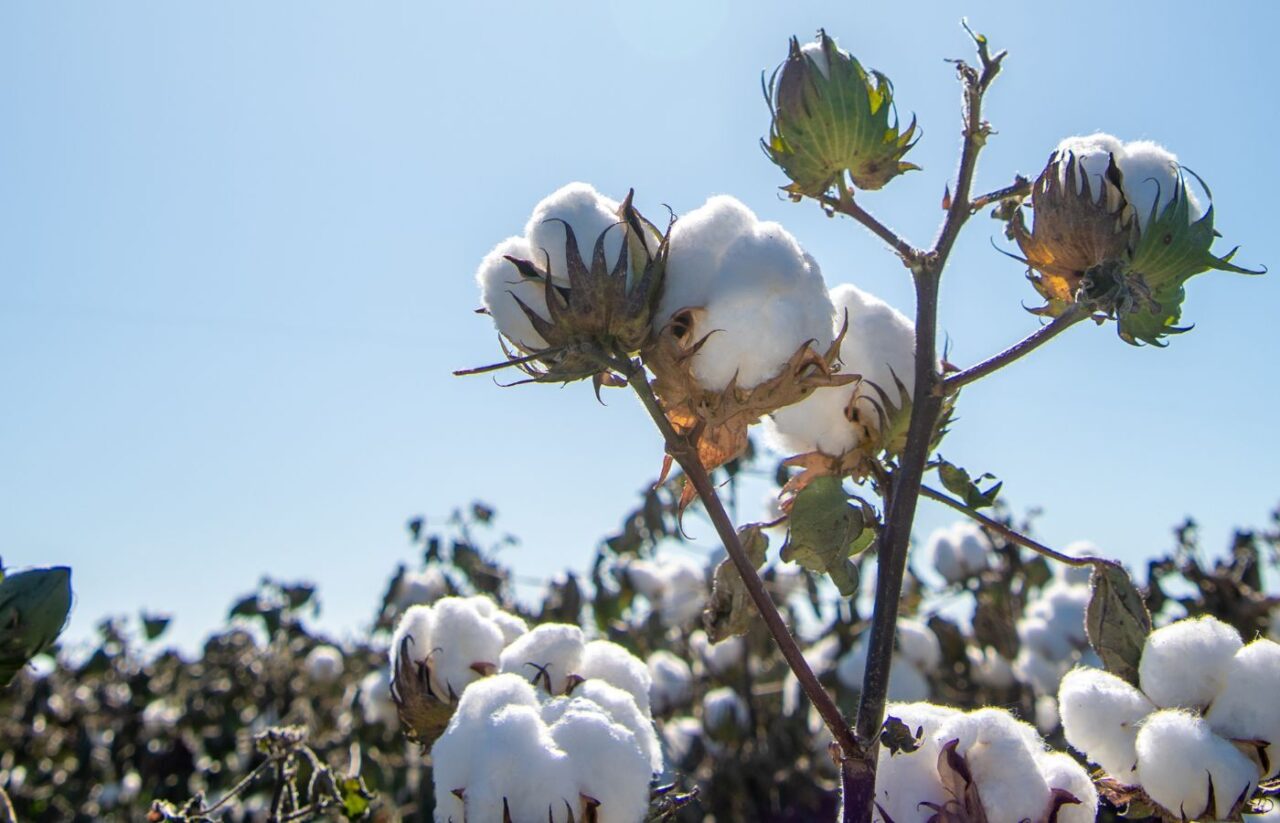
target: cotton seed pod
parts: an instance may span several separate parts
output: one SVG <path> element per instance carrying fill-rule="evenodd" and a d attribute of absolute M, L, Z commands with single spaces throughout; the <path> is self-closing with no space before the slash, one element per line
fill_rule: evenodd
<path fill-rule="evenodd" d="M 824 31 L 819 31 L 817 40 L 802 47 L 796 38 L 791 39 L 789 56 L 774 73 L 764 92 L 772 114 L 769 138 L 761 143 L 766 153 L 793 182 L 788 188 L 795 196 L 824 194 L 847 174 L 857 188 L 877 191 L 899 174 L 919 167 L 901 160 L 917 138 L 915 118 L 904 131 L 899 128 L 890 80 L 881 73 L 867 70 L 851 54 L 840 49 Z"/>

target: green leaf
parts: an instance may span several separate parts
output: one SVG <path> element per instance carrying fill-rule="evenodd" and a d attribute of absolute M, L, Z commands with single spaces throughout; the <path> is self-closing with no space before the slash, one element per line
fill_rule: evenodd
<path fill-rule="evenodd" d="M 793 561 L 812 571 L 829 575 L 843 596 L 851 596 L 858 589 L 858 572 L 850 558 L 868 548 L 875 539 L 874 516 L 864 504 L 852 505 L 840 479 L 828 476 L 816 479 L 799 492 L 793 500 L 787 540 L 780 555 L 784 561 Z"/>
<path fill-rule="evenodd" d="M 12 573 L 0 580 L 0 686 L 6 685 L 29 660 L 50 647 L 65 626 L 71 603 L 70 569 L 65 566 Z"/>
<path fill-rule="evenodd" d="M 349 819 L 361 819 L 367 816 L 370 810 L 371 802 L 376 796 L 368 790 L 361 778 L 356 777 L 342 779 L 338 787 L 342 799 L 344 816 Z"/>
<path fill-rule="evenodd" d="M 1134 685 L 1138 685 L 1139 662 L 1146 639 L 1152 629 L 1151 618 L 1141 595 L 1127 573 L 1119 563 L 1103 561 L 1094 564 L 1091 580 L 1092 591 L 1086 614 L 1086 630 L 1090 643 L 1101 659 L 1106 670 Z"/>
<path fill-rule="evenodd" d="M 976 480 L 972 479 L 968 471 L 949 462 L 939 456 L 937 462 L 939 474 L 945 488 L 962 499 L 966 506 L 973 509 L 979 509 L 994 506 L 1002 486 L 1002 481 L 996 481 L 983 490 L 978 486 L 984 481 L 997 479 L 990 473 L 981 474 Z"/>
<path fill-rule="evenodd" d="M 741 576 L 730 558 L 725 558 L 716 568 L 711 596 L 703 612 L 702 619 L 708 637 L 714 644 L 732 636 L 743 635 L 749 630 L 757 612 Z M 760 525 L 752 524 L 738 530 L 739 539 L 752 565 L 757 569 L 764 563 L 769 542 Z"/>
<path fill-rule="evenodd" d="M 147 613 L 143 612 L 141 616 L 145 638 L 149 641 L 153 641 L 160 637 L 167 629 L 171 622 L 172 616 L 167 614 Z"/>

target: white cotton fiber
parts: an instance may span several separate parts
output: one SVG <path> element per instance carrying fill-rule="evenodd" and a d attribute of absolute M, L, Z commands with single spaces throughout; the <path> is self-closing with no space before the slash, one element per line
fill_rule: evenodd
<path fill-rule="evenodd" d="M 1014 661 L 1013 668 L 1016 678 L 1021 682 L 1029 684 L 1038 695 L 1055 695 L 1062 678 L 1071 667 L 1070 660 L 1051 660 L 1036 650 L 1024 644 Z"/>
<path fill-rule="evenodd" d="M 549 195 L 537 204 L 525 228 L 525 232 L 532 254 L 531 260 L 540 268 L 545 268 L 549 259 L 552 279 L 568 283 L 565 222 L 571 226 L 575 235 L 580 256 L 586 266 L 590 267 L 595 243 L 604 231 L 620 222 L 617 213 L 620 203 L 601 195 L 590 184 L 575 182 L 566 185 Z M 605 242 L 606 263 L 611 270 L 618 256 L 625 233 L 619 227 L 610 231 Z"/>
<path fill-rule="evenodd" d="M 907 703 L 928 700 L 931 691 L 928 679 L 915 662 L 907 658 L 900 652 L 895 652 L 891 660 L 887 696 L 889 700 Z M 849 689 L 861 692 L 867 659 L 866 640 L 864 636 L 837 662 L 836 672 L 839 682 Z"/>
<path fill-rule="evenodd" d="M 1134 208 L 1141 228 L 1146 228 L 1154 206 L 1161 212 L 1173 196 L 1179 184 L 1177 159 L 1175 155 L 1151 141 L 1135 141 L 1123 144 L 1111 135 L 1099 133 L 1085 137 L 1074 137 L 1061 141 L 1057 151 L 1070 151 L 1074 153 L 1089 176 L 1091 190 L 1096 197 L 1100 191 L 1100 179 L 1107 169 L 1108 155 L 1113 155 L 1122 175 L 1122 189 L 1126 198 Z M 1198 219 L 1203 210 L 1195 194 L 1188 187 L 1189 219 Z"/>
<path fill-rule="evenodd" d="M 651 681 L 650 695 L 652 703 L 652 713 L 663 715 L 687 704 L 692 699 L 693 675 L 688 663 L 665 649 L 652 652 L 647 661 L 647 666 Z"/>
<path fill-rule="evenodd" d="M 431 606 L 416 605 L 408 608 L 402 615 L 393 634 L 390 652 L 393 671 L 397 668 L 396 661 L 406 638 L 409 642 L 405 649 L 413 662 L 421 662 L 427 659 L 433 650 L 432 641 L 433 612 Z"/>
<path fill-rule="evenodd" d="M 1056 818 L 1056 823 L 1093 823 L 1097 817 L 1098 797 L 1096 789 L 1086 770 L 1068 754 L 1061 752 L 1042 752 L 1036 755 L 1036 764 L 1050 789 L 1063 789 L 1078 799 L 1080 803 L 1061 805 Z"/>
<path fill-rule="evenodd" d="M 578 669 L 575 673 L 584 678 L 594 678 L 602 680 L 631 694 L 637 705 L 645 715 L 650 714 L 650 693 L 652 681 L 645 663 L 618 644 L 603 640 L 597 640 L 589 643 L 584 647 Z"/>
<path fill-rule="evenodd" d="M 1140 685 L 1144 693 L 1160 708 L 1205 708 L 1225 685 L 1229 663 L 1244 644 L 1235 629 L 1211 616 L 1205 617 L 1179 621 L 1152 632 L 1147 638 L 1139 666 Z"/>
<path fill-rule="evenodd" d="M 495 611 L 491 618 L 498 627 L 504 637 L 504 645 L 509 645 L 522 635 L 528 631 L 527 623 L 521 618 L 503 611 Z"/>
<path fill-rule="evenodd" d="M 746 650 L 745 639 L 741 636 L 733 636 L 716 643 L 711 642 L 704 631 L 698 630 L 690 636 L 690 648 L 708 671 L 715 675 L 723 675 L 741 667 L 745 660 Z"/>
<path fill-rule="evenodd" d="M 447 595 L 449 590 L 448 582 L 442 571 L 437 566 L 430 566 L 420 571 L 405 571 L 400 578 L 393 598 L 398 610 L 402 610 L 414 605 L 429 604 Z"/>
<path fill-rule="evenodd" d="M 803 55 L 811 60 L 816 68 L 824 77 L 829 76 L 829 63 L 827 55 L 820 39 L 806 43 L 800 47 Z"/>
<path fill-rule="evenodd" d="M 579 800 L 573 765 L 566 753 L 557 746 L 536 710 L 526 706 L 512 705 L 499 710 L 489 722 L 481 735 L 475 735 L 468 741 L 475 749 L 465 791 L 466 820 L 502 820 L 504 798 L 513 821 L 568 820 L 568 809 L 578 809 Z M 443 760 L 433 749 L 433 764 Z"/>
<path fill-rule="evenodd" d="M 992 647 L 988 646 L 980 650 L 973 647 L 967 647 L 966 652 L 970 667 L 970 673 L 974 682 L 980 686 L 993 689 L 1006 689 L 1013 685 L 1015 679 L 1011 663 Z"/>
<path fill-rule="evenodd" d="M 897 622 L 896 645 L 902 656 L 913 663 L 924 673 L 935 671 L 941 662 L 941 648 L 937 636 L 925 623 L 909 618 L 900 618 Z"/>
<path fill-rule="evenodd" d="M 704 696 L 702 706 L 703 723 L 708 732 L 716 739 L 734 735 L 734 730 L 744 731 L 750 728 L 750 716 L 747 704 L 735 691 L 728 687 L 720 687 L 709 691 Z"/>
<path fill-rule="evenodd" d="M 663 745 L 670 761 L 674 766 L 679 767 L 689 759 L 702 737 L 703 731 L 702 724 L 696 719 L 692 717 L 678 717 L 664 723 L 662 731 L 663 739 Z"/>
<path fill-rule="evenodd" d="M 931 561 L 936 571 L 949 583 L 953 584 L 962 582 L 986 569 L 988 556 L 992 551 L 990 541 L 978 526 L 961 521 L 945 528 L 936 529 L 927 539 L 925 554 Z"/>
<path fill-rule="evenodd" d="M 613 721 L 629 729 L 635 736 L 636 742 L 648 761 L 652 772 L 661 772 L 663 764 L 661 750 L 651 717 L 637 706 L 633 697 L 627 692 L 600 680 L 592 679 L 582 682 L 574 692 L 574 696 L 590 700 L 601 707 Z"/>
<path fill-rule="evenodd" d="M 388 673 L 384 668 L 368 673 L 359 683 L 359 704 L 364 722 L 369 725 L 383 725 L 394 728 L 398 726 L 398 711 L 391 695 L 391 681 Z"/>
<path fill-rule="evenodd" d="M 1229 739 L 1264 740 L 1269 743 L 1268 754 L 1271 768 L 1267 778 L 1280 774 L 1280 644 L 1267 639 L 1258 639 L 1239 650 L 1227 666 L 1225 686 L 1215 699 L 1206 716 L 1209 723 L 1216 733 Z"/>
<path fill-rule="evenodd" d="M 598 823 L 634 823 L 645 818 L 649 803 L 650 764 L 630 730 L 612 721 L 608 715 L 591 701 L 575 698 L 567 710 L 550 728 L 550 734 L 560 748 L 568 753 L 579 793 L 598 802 Z"/>
<path fill-rule="evenodd" d="M 1068 743 L 1106 771 L 1110 776 L 1127 785 L 1138 783 L 1135 767 L 1137 761 L 1136 742 L 1139 724 L 1156 709 L 1145 695 L 1119 677 L 1098 669 L 1076 668 L 1063 678 L 1058 698 L 1058 709 Z"/>
<path fill-rule="evenodd" d="M 937 770 L 937 764 L 942 742 L 935 738 L 935 732 L 942 723 L 961 714 L 958 710 L 927 703 L 891 703 L 886 709 L 886 716 L 900 719 L 913 734 L 921 732 L 918 749 L 913 752 L 890 753 L 887 747 L 881 747 L 878 756 L 876 788 L 876 802 L 882 811 L 877 811 L 875 820 L 883 822 L 887 818 L 897 823 L 923 823 L 936 813 L 933 809 L 919 805 L 923 803 L 943 804 L 949 798 L 942 786 Z"/>
<path fill-rule="evenodd" d="M 566 693 L 570 675 L 577 673 L 580 667 L 585 641 L 581 629 L 575 625 L 548 623 L 538 626 L 518 638 L 500 654 L 499 669 L 505 673 L 513 673 L 530 679 L 541 688 L 548 689 L 551 695 L 562 695 Z"/>
<path fill-rule="evenodd" d="M 529 260 L 532 255 L 528 241 L 522 237 L 510 237 L 500 243 L 484 257 L 476 273 L 476 280 L 481 292 L 481 301 L 500 333 L 526 353 L 546 348 L 546 342 L 537 332 L 515 298 L 520 300 L 544 319 L 548 318 L 545 296 L 545 285 L 540 281 L 523 277 L 517 269 L 506 257 Z"/>
<path fill-rule="evenodd" d="M 833 334 L 838 334 L 848 318 L 848 327 L 840 349 L 841 374 L 860 374 L 865 382 L 818 390 L 801 402 L 775 412 L 767 429 L 769 444 L 783 454 L 797 454 L 818 451 L 837 457 L 851 450 L 860 442 L 861 430 L 851 419 L 851 410 L 863 424 L 880 425 L 875 407 L 883 401 L 870 384 L 878 385 L 896 406 L 901 403 L 895 377 L 911 392 L 914 380 L 914 326 L 907 317 L 874 296 L 846 283 L 830 291 L 834 314 Z"/>
<path fill-rule="evenodd" d="M 664 624 L 671 627 L 687 626 L 699 618 L 707 598 L 706 569 L 691 558 L 672 557 L 663 559 L 664 586 L 656 607 Z"/>
<path fill-rule="evenodd" d="M 1042 694 L 1036 697 L 1034 705 L 1034 719 L 1037 730 L 1043 735 L 1048 735 L 1054 732 L 1060 724 L 1060 718 L 1057 699 L 1049 694 Z"/>
<path fill-rule="evenodd" d="M 1137 736 L 1138 776 L 1143 788 L 1152 799 L 1174 815 L 1193 819 L 1208 815 L 1224 819 L 1240 795 L 1255 788 L 1259 778 L 1257 766 L 1228 741 L 1213 733 L 1208 722 L 1196 714 L 1179 710 L 1162 710 L 1151 715 L 1144 721 Z M 1208 809 L 1210 779 L 1214 788 L 1215 808 Z"/>
<path fill-rule="evenodd" d="M 327 685 L 337 682 L 341 677 L 344 669 L 343 654 L 336 648 L 330 645 L 323 644 L 317 646 L 310 651 L 304 660 L 304 668 L 309 678 L 319 684 Z"/>
<path fill-rule="evenodd" d="M 1051 564 L 1055 578 L 1065 584 L 1085 586 L 1089 584 L 1092 572 L 1092 565 L 1073 565 L 1055 562 Z M 1101 556 L 1101 550 L 1094 544 L 1087 541 L 1076 541 L 1069 544 L 1063 549 L 1064 553 L 1072 557 Z"/>
<path fill-rule="evenodd" d="M 508 705 L 521 705 L 536 709 L 539 708 L 539 697 L 533 686 L 525 679 L 515 674 L 503 673 L 481 679 L 465 690 L 460 699 L 454 714 L 457 723 L 461 724 L 481 722 L 501 708 Z"/>
<path fill-rule="evenodd" d="M 670 250 L 663 294 L 655 320 L 655 330 L 665 329 L 674 314 L 685 308 L 696 309 L 686 339 L 688 345 L 707 338 L 690 362 L 693 375 L 705 389 L 720 392 L 732 382 L 746 390 L 776 376 L 791 356 L 810 340 L 822 351 L 831 341 L 832 306 L 818 265 L 778 223 L 760 221 L 743 205 L 725 197 L 716 197 L 677 221 L 670 234 Z"/>
<path fill-rule="evenodd" d="M 497 667 L 504 642 L 503 634 L 493 621 L 481 615 L 475 604 L 461 598 L 443 598 L 432 607 L 432 641 L 435 647 L 431 654 L 431 669 L 434 689 L 441 695 L 461 695 L 466 686 Z"/>
<path fill-rule="evenodd" d="M 965 757 L 983 803 L 989 823 L 1016 823 L 1023 820 L 1037 820 L 1048 806 L 1050 794 L 1048 785 L 1034 758 L 1044 750 L 1044 744 L 1035 729 L 999 709 L 982 709 L 944 721 L 933 736 L 940 746 L 953 739 L 959 740 L 957 751 Z"/>

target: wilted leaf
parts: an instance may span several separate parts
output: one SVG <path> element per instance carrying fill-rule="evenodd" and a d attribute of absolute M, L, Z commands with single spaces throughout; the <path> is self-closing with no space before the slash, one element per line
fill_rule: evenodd
<path fill-rule="evenodd" d="M 856 591 L 858 582 L 857 570 L 850 558 L 866 549 L 875 539 L 875 531 L 870 513 L 863 505 L 852 505 L 840 479 L 830 476 L 817 478 L 797 494 L 792 502 L 787 540 L 780 555 L 784 561 L 794 561 L 812 571 L 829 574 L 843 596 L 849 597 Z"/>
<path fill-rule="evenodd" d="M 732 560 L 726 557 L 716 568 L 711 596 L 703 612 L 702 619 L 708 637 L 714 644 L 732 636 L 745 634 L 749 629 L 757 613 L 742 578 Z M 739 528 L 738 536 L 750 562 L 757 570 L 764 562 L 769 541 L 758 523 Z"/>
<path fill-rule="evenodd" d="M 1094 564 L 1091 580 L 1092 592 L 1086 615 L 1086 629 L 1090 643 L 1101 659 L 1106 670 L 1136 686 L 1138 685 L 1138 667 L 1145 641 L 1151 630 L 1151 618 L 1141 595 L 1121 565 L 1108 561 L 1101 561 Z"/>
<path fill-rule="evenodd" d="M 901 753 L 911 753 L 917 751 L 920 747 L 920 741 L 923 731 L 923 727 L 918 727 L 914 732 L 899 718 L 890 715 L 884 722 L 880 736 L 880 742 L 890 752 L 891 756 Z"/>
<path fill-rule="evenodd" d="M 65 626 L 71 602 L 70 569 L 65 566 L 12 573 L 0 580 L 0 686 L 6 685 L 29 660 L 50 647 Z"/>
<path fill-rule="evenodd" d="M 967 507 L 977 509 L 993 506 L 1002 487 L 1002 481 L 996 481 L 983 490 L 978 485 L 987 480 L 996 480 L 995 476 L 989 473 L 982 474 L 976 480 L 972 479 L 968 471 L 949 462 L 939 456 L 937 463 L 939 474 L 945 488 L 962 499 Z"/>

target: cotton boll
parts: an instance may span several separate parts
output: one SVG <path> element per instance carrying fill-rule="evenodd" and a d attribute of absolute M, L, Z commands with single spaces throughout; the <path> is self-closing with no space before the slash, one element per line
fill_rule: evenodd
<path fill-rule="evenodd" d="M 918 703 L 889 704 L 885 715 L 900 719 L 913 733 L 920 731 L 919 748 L 912 752 L 890 753 L 887 747 L 881 747 L 878 756 L 876 791 L 876 802 L 880 808 L 873 819 L 880 821 L 890 819 L 897 823 L 923 823 L 934 814 L 934 810 L 919 804 L 926 803 L 941 804 L 950 799 L 941 784 L 936 765 L 942 744 L 934 735 L 940 724 L 962 713 L 947 707 Z"/>
<path fill-rule="evenodd" d="M 590 679 L 580 684 L 574 692 L 574 697 L 587 699 L 601 707 L 613 721 L 629 729 L 635 736 L 637 744 L 649 762 L 653 772 L 661 772 L 663 764 L 661 750 L 651 717 L 640 710 L 632 696 L 627 692 L 600 680 Z"/>
<path fill-rule="evenodd" d="M 663 724 L 663 744 L 669 760 L 674 766 L 681 767 L 690 762 L 699 747 L 703 733 L 702 723 L 692 717 L 680 717 Z"/>
<path fill-rule="evenodd" d="M 660 715 L 665 714 L 688 703 L 692 697 L 693 675 L 688 663 L 666 650 L 657 650 L 648 657 L 647 666 L 651 681 L 650 695 L 652 700 L 652 711 Z"/>
<path fill-rule="evenodd" d="M 1096 789 L 1086 770 L 1070 756 L 1061 752 L 1044 752 L 1036 755 L 1036 764 L 1050 789 L 1061 789 L 1067 791 L 1079 800 L 1079 804 L 1070 804 L 1059 807 L 1056 819 L 1057 823 L 1093 823 L 1097 817 L 1098 797 Z"/>
<path fill-rule="evenodd" d="M 1137 761 L 1136 742 L 1139 724 L 1156 708 L 1144 694 L 1120 678 L 1099 669 L 1076 668 L 1063 678 L 1058 697 L 1058 707 L 1067 742 L 1121 783 L 1132 785 L 1139 781 L 1134 765 Z"/>
<path fill-rule="evenodd" d="M 963 582 L 986 568 L 988 555 L 991 551 L 990 542 L 979 529 L 960 522 L 947 528 L 937 529 L 931 534 L 926 544 L 926 554 L 931 560 L 936 571 L 950 584 Z"/>
<path fill-rule="evenodd" d="M 650 715 L 650 693 L 652 681 L 646 664 L 618 644 L 608 641 L 598 640 L 587 643 L 583 650 L 580 664 L 576 673 L 582 677 L 599 679 L 630 693 L 643 714 Z"/>
<path fill-rule="evenodd" d="M 432 606 L 416 605 L 408 608 L 402 615 L 393 634 L 390 653 L 393 671 L 397 668 L 397 660 L 403 646 L 413 662 L 422 662 L 430 656 L 433 649 L 432 628 L 434 624 Z M 410 641 L 405 648 L 405 640 Z"/>
<path fill-rule="evenodd" d="M 1087 173 L 1091 191 L 1096 198 L 1099 194 L 1101 182 L 1110 162 L 1110 157 L 1114 157 L 1118 165 L 1124 153 L 1124 146 L 1117 137 L 1100 132 L 1087 136 L 1077 136 L 1064 139 L 1057 147 L 1056 154 L 1060 155 L 1065 152 L 1072 152 L 1080 166 L 1081 178 Z M 1083 189 L 1083 178 L 1077 182 L 1078 191 Z"/>
<path fill-rule="evenodd" d="M 995 689 L 1005 689 L 1013 685 L 1015 681 L 1012 667 L 1009 661 L 993 648 L 989 646 L 979 650 L 968 646 L 966 652 L 970 666 L 970 672 L 974 682 L 983 687 Z"/>
<path fill-rule="evenodd" d="M 521 705 L 536 709 L 539 708 L 539 697 L 533 686 L 525 679 L 515 674 L 503 673 L 481 679 L 463 692 L 453 716 L 459 724 L 483 722 L 486 718 L 505 706 L 512 705 Z"/>
<path fill-rule="evenodd" d="M 928 700 L 931 691 L 927 677 L 914 662 L 898 652 L 892 655 L 887 694 L 889 700 L 907 703 Z M 862 639 L 838 661 L 836 671 L 839 682 L 849 689 L 861 692 L 867 659 L 866 641 Z"/>
<path fill-rule="evenodd" d="M 1035 698 L 1034 709 L 1034 719 L 1036 728 L 1041 734 L 1046 736 L 1052 734 L 1060 724 L 1060 718 L 1057 699 L 1049 694 L 1043 694 Z"/>
<path fill-rule="evenodd" d="M 726 686 L 708 691 L 704 696 L 702 707 L 703 711 L 703 724 L 713 738 L 726 739 L 750 728 L 750 716 L 747 704 L 735 691 Z"/>
<path fill-rule="evenodd" d="M 1269 742 L 1268 752 L 1271 768 L 1267 779 L 1280 772 L 1280 701 L 1276 698 L 1280 690 L 1280 644 L 1266 639 L 1259 639 L 1245 646 L 1233 656 L 1225 673 L 1226 685 L 1214 700 L 1206 718 L 1215 732 L 1229 739 L 1261 739 Z"/>
<path fill-rule="evenodd" d="M 598 823 L 633 823 L 644 818 L 649 805 L 650 763 L 638 745 L 634 734 L 625 727 L 613 722 L 606 713 L 590 701 L 574 698 L 567 712 L 550 727 L 550 733 L 557 745 L 569 755 L 579 793 L 598 801 Z"/>
<path fill-rule="evenodd" d="M 474 595 L 460 598 L 461 601 L 471 605 L 477 613 L 486 618 L 493 618 L 499 611 L 497 605 L 492 598 L 485 595 Z"/>
<path fill-rule="evenodd" d="M 545 284 L 540 281 L 523 277 L 516 268 L 506 257 L 529 259 L 533 256 L 528 241 L 522 237 L 511 237 L 501 242 L 484 257 L 476 273 L 476 280 L 481 292 L 482 304 L 500 333 L 522 350 L 531 352 L 546 348 L 547 343 L 537 332 L 516 299 L 517 298 L 545 320 L 549 318 L 545 297 Z"/>
<path fill-rule="evenodd" d="M 1192 818 L 1209 815 L 1225 818 L 1238 797 L 1256 787 L 1259 777 L 1256 765 L 1230 743 L 1212 732 L 1209 723 L 1198 715 L 1178 710 L 1163 710 L 1150 715 L 1142 725 L 1137 738 L 1138 776 L 1143 788 L 1153 800 L 1174 814 Z M 1214 788 L 1215 808 L 1208 809 L 1210 779 Z"/>
<path fill-rule="evenodd" d="M 335 683 L 341 678 L 344 667 L 343 656 L 338 649 L 330 645 L 319 645 L 312 649 L 304 660 L 304 668 L 309 678 L 316 683 L 324 685 Z"/>
<path fill-rule="evenodd" d="M 1179 167 L 1176 156 L 1156 143 L 1149 141 L 1134 141 L 1126 144 L 1119 164 L 1123 177 L 1123 189 L 1126 197 L 1136 210 L 1140 226 L 1145 229 L 1154 207 L 1158 216 L 1172 199 L 1176 191 L 1180 188 Z M 1193 191 L 1188 188 L 1187 193 L 1190 219 L 1195 220 L 1204 212 Z"/>
<path fill-rule="evenodd" d="M 504 673 L 508 672 L 531 678 L 540 686 L 547 689 L 552 696 L 565 694 L 569 684 L 569 677 L 579 671 L 585 643 L 581 629 L 575 625 L 549 623 L 540 625 L 518 638 L 500 654 L 499 669 Z"/>
<path fill-rule="evenodd" d="M 665 581 L 664 589 L 657 605 L 661 617 L 665 625 L 673 627 L 687 626 L 700 616 L 707 598 L 706 571 L 702 566 L 689 558 L 667 558 L 663 565 Z"/>
<path fill-rule="evenodd" d="M 391 683 L 388 671 L 380 669 L 369 673 L 359 683 L 359 704 L 364 722 L 368 725 L 384 725 L 390 727 L 398 727 L 398 712 L 391 694 Z"/>
<path fill-rule="evenodd" d="M 503 634 L 496 624 L 481 615 L 474 604 L 460 598 L 443 598 L 433 608 L 432 636 L 438 649 L 431 657 L 433 684 L 439 694 L 460 695 L 467 685 L 480 678 L 486 669 L 490 672 L 497 667 L 504 642 Z"/>
<path fill-rule="evenodd" d="M 718 643 L 711 643 L 705 632 L 700 630 L 690 635 L 690 646 L 707 669 L 713 674 L 722 676 L 742 666 L 745 660 L 746 646 L 744 638 L 740 636 L 730 637 Z"/>
<path fill-rule="evenodd" d="M 633 560 L 624 566 L 624 572 L 629 583 L 635 590 L 652 602 L 657 602 L 666 586 L 666 578 L 657 562 L 642 560 Z"/>
<path fill-rule="evenodd" d="M 414 605 L 429 604 L 447 595 L 449 591 L 448 581 L 441 570 L 433 565 L 421 571 L 405 571 L 400 578 L 394 597 L 394 601 L 398 609 L 402 610 Z"/>
<path fill-rule="evenodd" d="M 656 326 L 660 330 L 674 314 L 684 309 L 705 306 L 709 299 L 725 252 L 736 239 L 749 231 L 757 221 L 755 214 L 735 198 L 723 194 L 710 198 L 700 207 L 679 218 L 672 228 L 669 237 L 669 253 L 662 296 L 659 304 Z"/>
<path fill-rule="evenodd" d="M 472 764 L 464 792 L 466 820 L 502 820 L 504 798 L 513 821 L 541 821 L 549 818 L 557 821 L 568 820 L 568 809 L 577 809 L 580 802 L 572 763 L 566 753 L 557 746 L 536 710 L 527 706 L 513 705 L 499 710 L 486 725 L 482 736 L 476 741 Z M 433 748 L 433 763 L 442 761 Z M 437 789 L 437 802 L 441 792 Z"/>
<path fill-rule="evenodd" d="M 546 266 L 548 261 L 553 280 L 568 281 L 565 222 L 572 227 L 580 256 L 586 265 L 590 267 L 595 243 L 604 231 L 619 222 L 618 212 L 619 203 L 598 193 L 593 187 L 585 183 L 575 182 L 566 185 L 549 195 L 537 204 L 525 228 L 525 234 L 532 252 L 531 260 L 541 268 Z M 625 233 L 619 228 L 609 232 L 605 244 L 606 263 L 611 268 L 617 259 Z"/>
<path fill-rule="evenodd" d="M 490 617 L 503 634 L 504 646 L 508 646 L 528 631 L 527 623 L 517 616 L 501 611 L 497 611 Z"/>
<path fill-rule="evenodd" d="M 897 622 L 896 644 L 903 657 L 913 663 L 923 672 L 931 672 L 937 669 L 941 661 L 941 650 L 939 641 L 935 633 L 925 624 L 919 621 L 907 618 L 900 618 Z"/>
<path fill-rule="evenodd" d="M 1233 657 L 1244 645 L 1236 629 L 1211 616 L 1205 617 L 1180 621 L 1152 632 L 1146 640 L 1139 666 L 1140 685 L 1144 693 L 1160 708 L 1203 708 L 1209 704 L 1225 685 L 1228 669 Z"/>
<path fill-rule="evenodd" d="M 944 721 L 933 736 L 940 746 L 953 739 L 959 741 L 957 751 L 965 757 L 982 801 L 989 823 L 1016 823 L 1023 820 L 1036 820 L 1048 806 L 1050 795 L 1049 787 L 1034 758 L 1043 750 L 1043 742 L 1032 727 L 1015 719 L 1005 711 L 996 709 L 983 709 Z"/>

